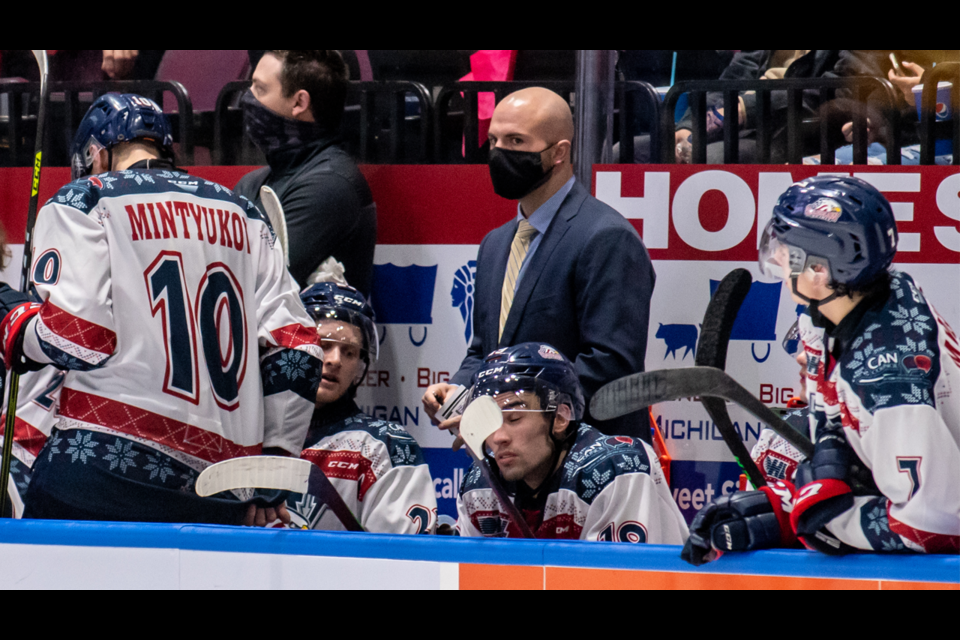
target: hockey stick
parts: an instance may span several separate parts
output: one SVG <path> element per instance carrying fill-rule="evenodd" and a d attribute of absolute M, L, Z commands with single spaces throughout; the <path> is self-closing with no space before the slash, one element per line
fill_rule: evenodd
<path fill-rule="evenodd" d="M 279 241 L 283 250 L 286 266 L 290 266 L 288 235 L 284 212 L 278 196 L 269 186 L 262 186 L 260 192 L 260 197 L 268 218 Z"/>
<path fill-rule="evenodd" d="M 365 531 L 321 468 L 307 459 L 264 456 L 251 456 L 228 460 L 211 466 L 204 470 L 197 479 L 195 490 L 200 497 L 208 497 L 227 491 L 252 488 L 273 490 L 312 495 L 328 506 L 349 532 L 361 532 Z"/>
<path fill-rule="evenodd" d="M 725 370 L 729 341 L 739 311 L 752 286 L 752 276 L 746 269 L 736 269 L 723 278 L 707 307 L 703 322 L 695 360 L 696 366 L 709 367 Z M 724 400 L 713 397 L 701 396 L 701 402 L 720 432 L 736 461 L 754 487 L 759 488 L 766 485 L 765 479 L 730 419 Z"/>
<path fill-rule="evenodd" d="M 779 417 L 758 399 L 723 371 L 710 367 L 694 367 L 682 369 L 663 370 L 634 374 L 608 384 L 597 392 L 591 401 L 591 414 L 599 420 L 610 420 L 656 404 L 687 398 L 709 396 L 731 401 L 739 405 L 764 423 L 808 458 L 813 455 L 813 444 Z"/>
<path fill-rule="evenodd" d="M 519 510 L 509 497 L 503 486 L 493 472 L 483 452 L 485 441 L 504 425 L 502 411 L 493 398 L 489 396 L 483 396 L 473 401 L 464 411 L 459 434 L 463 439 L 469 453 L 481 471 L 484 478 L 492 489 L 503 509 L 520 531 L 524 538 L 531 539 L 536 538 Z"/>
<path fill-rule="evenodd" d="M 39 190 L 42 162 L 42 155 L 49 87 L 49 63 L 46 50 L 32 50 L 40 70 L 40 93 L 36 132 L 33 176 L 31 186 L 31 196 L 29 202 L 20 286 L 20 291 L 26 294 L 29 290 L 30 270 L 32 263 L 33 230 L 35 225 L 39 203 Z M 6 505 L 15 430 L 20 375 L 11 370 L 9 381 L 9 390 L 2 456 L 0 463 L 0 515 L 4 512 Z"/>

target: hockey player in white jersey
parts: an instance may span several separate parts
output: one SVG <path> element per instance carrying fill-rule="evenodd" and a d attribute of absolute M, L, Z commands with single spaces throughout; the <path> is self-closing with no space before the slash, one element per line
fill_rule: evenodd
<path fill-rule="evenodd" d="M 373 418 L 361 412 L 353 399 L 371 363 L 376 361 L 379 345 L 373 311 L 360 292 L 351 287 L 330 282 L 315 284 L 300 294 L 305 306 L 317 323 L 319 340 L 324 352 L 323 376 L 316 397 L 316 407 L 301 457 L 320 467 L 364 529 L 373 533 L 406 534 L 431 534 L 436 532 L 437 506 L 434 483 L 418 443 L 401 425 Z M 291 527 L 340 531 L 345 529 L 332 511 L 314 495 L 296 495 L 288 499 L 287 506 L 292 518 Z"/>
<path fill-rule="evenodd" d="M 25 518 L 174 522 L 264 523 L 277 513 L 240 504 L 233 496 L 202 500 L 191 491 L 198 473 L 214 462 L 273 449 L 299 456 L 323 364 L 312 319 L 306 314 L 269 225 L 254 205 L 221 186 L 175 169 L 169 125 L 158 105 L 138 95 L 106 94 L 92 105 L 80 126 L 74 145 L 73 178 L 41 209 L 36 226 L 32 278 L 43 305 L 15 309 L 5 321 L 6 362 L 24 369 L 52 365 L 67 371 L 57 426 L 38 457 L 28 492 Z"/>
<path fill-rule="evenodd" d="M 789 545 L 798 538 L 806 547 L 831 554 L 867 551 L 886 553 L 959 553 L 960 547 L 960 346 L 956 334 L 930 304 L 909 274 L 890 270 L 899 238 L 890 204 L 874 187 L 856 178 L 819 177 L 795 184 L 781 196 L 761 243 L 760 266 L 767 275 L 782 278 L 795 300 L 810 306 L 800 321 L 800 335 L 806 353 L 810 430 L 815 446 L 813 458 L 797 467 L 794 483 L 785 480 L 759 492 L 735 494 L 708 506 L 695 518 L 684 558 L 699 565 L 720 553 Z M 863 482 L 855 471 L 865 465 L 871 482 Z"/>
<path fill-rule="evenodd" d="M 471 397 L 492 396 L 503 411 L 503 425 L 484 443 L 493 473 L 498 474 L 536 538 L 550 539 L 682 545 L 688 536 L 687 526 L 671 494 L 655 453 L 647 444 L 631 438 L 607 436 L 580 421 L 586 408 L 574 366 L 554 348 L 540 343 L 528 343 L 499 350 L 488 356 L 475 376 Z M 464 479 L 457 502 L 459 535 L 466 537 L 521 537 L 521 532 L 506 514 L 476 463 Z"/>

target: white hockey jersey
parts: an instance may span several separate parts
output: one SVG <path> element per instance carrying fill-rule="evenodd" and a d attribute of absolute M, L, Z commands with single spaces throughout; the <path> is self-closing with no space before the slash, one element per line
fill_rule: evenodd
<path fill-rule="evenodd" d="M 830 522 L 826 528 L 842 542 L 857 549 L 894 552 L 906 549 L 929 553 L 957 553 L 960 549 L 960 339 L 928 303 L 910 275 L 894 272 L 890 297 L 868 309 L 853 331 L 824 340 L 823 332 L 813 326 L 809 315 L 801 316 L 800 329 L 808 359 L 808 389 L 812 430 L 842 428 L 851 447 L 871 472 L 882 497 L 857 497 L 853 508 Z"/>
<path fill-rule="evenodd" d="M 260 453 L 263 447 L 279 447 L 298 455 L 308 428 L 323 355 L 315 339 L 315 324 L 301 305 L 296 284 L 284 266 L 283 254 L 268 224 L 253 204 L 217 184 L 176 171 L 135 169 L 86 178 L 64 186 L 41 210 L 36 224 L 32 278 L 44 305 L 25 331 L 24 351 L 33 360 L 68 370 L 60 402 L 59 431 L 80 429 L 120 436 L 157 450 L 198 471 L 214 462 Z"/>
<path fill-rule="evenodd" d="M 687 524 L 670 492 L 657 457 L 649 446 L 631 438 L 606 436 L 589 426 L 581 425 L 576 440 L 561 467 L 536 498 L 519 495 L 513 500 L 537 538 L 548 539 L 683 545 L 689 535 Z M 521 538 L 520 531 L 503 511 L 495 494 L 483 478 L 479 467 L 475 464 L 466 476 L 457 501 L 458 515 L 457 531 L 464 537 Z"/>
<path fill-rule="evenodd" d="M 390 534 L 432 534 L 436 532 L 438 510 L 434 483 L 418 443 L 403 427 L 394 423 L 374 419 L 362 413 L 352 400 L 344 399 L 318 412 L 309 434 L 301 457 L 319 466 L 367 532 Z M 316 497 L 308 494 L 292 496 L 286 503 L 292 519 L 291 527 L 331 531 L 345 531 L 342 523 L 327 506 L 318 502 Z"/>

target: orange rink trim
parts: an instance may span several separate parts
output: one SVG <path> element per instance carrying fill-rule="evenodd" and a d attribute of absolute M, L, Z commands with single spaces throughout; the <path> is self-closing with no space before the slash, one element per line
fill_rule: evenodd
<path fill-rule="evenodd" d="M 960 585 L 955 584 L 789 577 L 783 576 L 760 576 L 723 574 L 678 573 L 562 568 L 550 567 L 544 568 L 483 565 L 460 565 L 460 590 L 541 590 L 545 586 L 547 590 L 871 590 L 960 590 Z"/>
<path fill-rule="evenodd" d="M 461 564 L 459 576 L 460 584 L 460 590 L 544 590 L 544 568 L 536 566 L 509 566 Z"/>

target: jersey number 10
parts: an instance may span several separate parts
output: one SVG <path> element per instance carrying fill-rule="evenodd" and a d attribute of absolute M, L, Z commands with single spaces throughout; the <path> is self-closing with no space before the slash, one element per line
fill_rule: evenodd
<path fill-rule="evenodd" d="M 239 405 L 239 390 L 244 378 L 247 358 L 247 331 L 242 289 L 228 266 L 222 263 L 209 264 L 199 283 L 193 305 L 188 292 L 182 255 L 178 252 L 163 251 L 144 273 L 153 316 L 161 315 L 166 356 L 166 368 L 163 392 L 194 404 L 199 405 L 199 376 L 198 337 L 215 402 L 224 410 L 233 412 Z"/>

